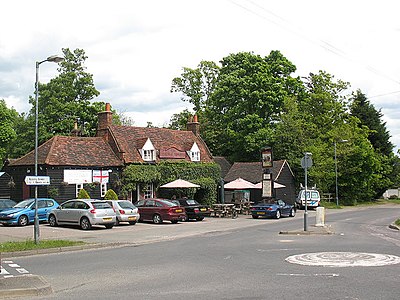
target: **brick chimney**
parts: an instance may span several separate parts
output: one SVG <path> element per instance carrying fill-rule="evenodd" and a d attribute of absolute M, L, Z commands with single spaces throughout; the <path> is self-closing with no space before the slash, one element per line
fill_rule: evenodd
<path fill-rule="evenodd" d="M 187 125 L 187 129 L 188 131 L 192 131 L 196 136 L 199 135 L 200 135 L 200 123 L 198 121 L 198 116 L 196 115 L 194 115 L 193 118 L 189 119 Z"/>
<path fill-rule="evenodd" d="M 78 129 L 78 121 L 77 118 L 74 122 L 74 128 L 71 132 L 71 136 L 81 136 L 82 134 L 82 133 L 80 129 Z"/>
<path fill-rule="evenodd" d="M 110 103 L 106 103 L 105 107 L 105 111 L 101 112 L 98 113 L 98 121 L 97 136 L 104 136 L 107 132 L 108 127 L 112 125 L 112 116 L 113 114 L 111 110 L 111 106 Z"/>

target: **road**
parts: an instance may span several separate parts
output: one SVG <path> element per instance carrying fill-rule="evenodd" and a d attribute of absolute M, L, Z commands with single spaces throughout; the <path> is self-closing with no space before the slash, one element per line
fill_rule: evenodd
<path fill-rule="evenodd" d="M 203 233 L 174 239 L 163 239 L 159 242 L 140 244 L 121 247 L 14 258 L 13 262 L 30 273 L 43 276 L 52 286 L 54 293 L 42 299 L 103 299 L 107 298 L 120 299 L 132 298 L 147 299 L 294 299 L 398 299 L 400 292 L 400 241 L 400 232 L 388 228 L 388 224 L 399 216 L 399 206 L 386 206 L 329 211 L 327 215 L 327 224 L 334 228 L 335 235 L 311 235 L 279 234 L 280 231 L 292 231 L 302 228 L 303 221 L 302 210 L 295 218 L 256 220 L 244 217 L 240 222 L 251 222 L 252 226 L 214 228 Z M 172 230 L 177 226 L 162 225 L 156 227 L 163 235 L 166 227 Z M 201 226 L 208 224 L 195 223 L 179 225 Z M 299 255 L 298 260 L 286 261 L 295 255 Z M 323 266 L 327 262 L 337 264 L 333 267 Z M 353 266 L 361 261 L 364 266 Z M 113 236 L 117 240 L 118 229 Z"/>

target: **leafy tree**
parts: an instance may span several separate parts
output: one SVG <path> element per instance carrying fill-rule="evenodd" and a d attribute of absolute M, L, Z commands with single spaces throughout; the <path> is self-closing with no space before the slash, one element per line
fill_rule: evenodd
<path fill-rule="evenodd" d="M 375 149 L 384 155 L 388 156 L 392 154 L 394 146 L 390 141 L 390 135 L 386 127 L 386 123 L 382 121 L 383 114 L 382 114 L 381 110 L 376 110 L 374 106 L 370 102 L 367 98 L 366 95 L 361 92 L 361 90 L 357 90 L 354 94 L 353 92 L 352 102 L 350 107 L 352 115 L 356 117 L 360 120 L 360 126 L 365 126 L 369 128 L 369 133 L 368 138 Z"/>
<path fill-rule="evenodd" d="M 14 127 L 19 115 L 13 108 L 9 109 L 3 99 L 0 99 L 0 151 L 1 165 L 6 157 L 9 150 L 7 146 L 10 143 L 16 138 L 16 133 Z"/>
<path fill-rule="evenodd" d="M 296 70 L 295 66 L 278 51 L 272 51 L 268 57 L 263 57 L 247 52 L 232 54 L 226 57 L 221 61 L 222 65 L 214 91 L 211 95 L 204 112 L 207 122 L 202 134 L 208 145 L 215 155 L 223 155 L 234 161 L 253 161 L 259 159 L 260 149 L 273 142 L 273 128 L 281 113 L 284 103 L 284 99 L 289 96 L 299 96 L 302 91 L 302 84 L 299 78 L 293 78 L 289 76 Z"/>
<path fill-rule="evenodd" d="M 170 120 L 170 122 L 168 126 L 168 128 L 178 130 L 186 130 L 188 121 L 192 114 L 188 109 L 186 109 L 181 112 L 173 115 Z"/>
<path fill-rule="evenodd" d="M 214 62 L 210 61 L 201 61 L 196 69 L 184 67 L 182 72 L 181 77 L 177 77 L 172 80 L 171 92 L 178 92 L 182 93 L 181 100 L 186 101 L 194 105 L 194 110 L 197 112 L 201 111 L 207 103 L 210 96 L 214 89 L 218 76 L 219 68 Z"/>

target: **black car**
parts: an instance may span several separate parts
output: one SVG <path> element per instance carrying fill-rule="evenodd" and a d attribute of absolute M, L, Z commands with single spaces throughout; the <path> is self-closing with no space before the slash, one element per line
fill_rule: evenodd
<path fill-rule="evenodd" d="M 172 200 L 173 202 L 178 203 L 182 207 L 184 207 L 186 212 L 187 220 L 194 219 L 198 221 L 202 221 L 203 220 L 205 216 L 210 216 L 211 212 L 209 207 L 205 205 L 203 205 L 192 199 L 178 199 L 176 200 Z"/>

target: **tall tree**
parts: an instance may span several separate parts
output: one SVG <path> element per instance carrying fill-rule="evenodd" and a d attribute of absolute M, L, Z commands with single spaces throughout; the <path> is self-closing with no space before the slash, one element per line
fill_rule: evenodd
<path fill-rule="evenodd" d="M 289 96 L 297 96 L 301 94 L 302 84 L 299 78 L 293 78 L 289 76 L 296 70 L 295 66 L 278 51 L 272 51 L 266 58 L 247 52 L 232 54 L 222 59 L 222 64 L 215 89 L 208 102 L 205 113 L 208 122 L 202 134 L 209 146 L 216 155 L 226 156 L 235 161 L 253 161 L 259 159 L 261 147 L 271 144 L 274 124 L 279 119 L 285 98 Z"/>
<path fill-rule="evenodd" d="M 7 156 L 9 150 L 7 146 L 16 138 L 15 125 L 15 121 L 16 123 L 18 117 L 18 113 L 12 108 L 8 108 L 6 103 L 5 103 L 4 99 L 0 99 L 0 159 L 1 157 L 0 168 L 4 160 Z"/>
<path fill-rule="evenodd" d="M 384 155 L 388 156 L 392 154 L 394 146 L 390 141 L 390 135 L 386 127 L 386 123 L 382 119 L 383 115 L 381 111 L 376 109 L 370 102 L 367 98 L 366 95 L 361 92 L 361 90 L 357 90 L 354 94 L 353 92 L 352 102 L 350 107 L 352 115 L 356 117 L 360 120 L 360 126 L 364 126 L 368 127 L 369 131 L 368 137 L 371 143 L 375 149 Z"/>
<path fill-rule="evenodd" d="M 171 87 L 171 92 L 180 92 L 182 95 L 181 100 L 186 101 L 194 105 L 195 112 L 198 112 L 202 110 L 206 104 L 210 96 L 213 91 L 218 77 L 219 67 L 214 62 L 210 61 L 201 61 L 196 69 L 184 67 L 181 76 L 173 79 Z"/>

